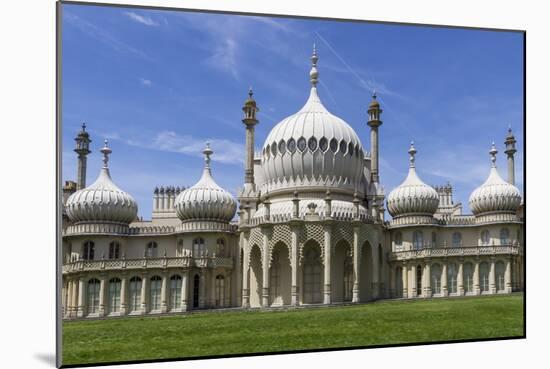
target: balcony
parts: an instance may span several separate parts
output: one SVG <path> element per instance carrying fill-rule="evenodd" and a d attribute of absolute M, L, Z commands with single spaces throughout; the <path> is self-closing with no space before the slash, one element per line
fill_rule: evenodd
<path fill-rule="evenodd" d="M 425 248 L 414 250 L 399 251 L 390 253 L 390 260 L 395 261 L 401 261 L 428 258 L 435 258 L 459 256 L 472 256 L 495 255 L 518 255 L 522 254 L 522 247 L 517 245 L 502 245 L 496 246 L 478 246 L 434 248 Z"/>
<path fill-rule="evenodd" d="M 90 260 L 80 260 L 64 264 L 62 267 L 62 274 L 92 271 L 112 271 L 133 270 L 154 269 L 177 268 L 188 268 L 192 267 L 203 268 L 211 268 L 218 267 L 233 268 L 233 257 L 200 257 L 196 258 L 188 256 L 183 257 L 168 257 L 150 258 L 128 259 L 112 259 Z"/>

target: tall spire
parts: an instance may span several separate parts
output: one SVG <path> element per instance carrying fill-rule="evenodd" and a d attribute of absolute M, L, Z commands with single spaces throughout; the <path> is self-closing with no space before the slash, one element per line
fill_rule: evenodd
<path fill-rule="evenodd" d="M 368 112 L 368 120 L 367 124 L 371 129 L 371 181 L 375 183 L 379 183 L 379 144 L 378 129 L 382 124 L 380 117 L 382 110 L 378 101 L 377 102 L 377 97 L 376 90 L 373 90 L 372 99 L 369 105 Z"/>
<path fill-rule="evenodd" d="M 312 87 L 316 87 L 316 86 L 318 82 L 319 73 L 317 69 L 317 62 L 319 58 L 318 59 L 315 42 L 313 45 L 313 52 L 311 57 L 312 67 L 310 71 L 310 81 L 312 85 Z"/>
<path fill-rule="evenodd" d="M 409 150 L 408 151 L 408 152 L 410 156 L 410 165 L 409 163 L 410 168 L 415 168 L 415 155 L 417 152 L 417 151 L 414 146 L 414 141 L 411 141 Z"/>
<path fill-rule="evenodd" d="M 108 146 L 108 141 L 106 138 L 104 141 L 104 145 L 102 149 L 100 151 L 103 155 L 103 168 L 108 169 L 108 166 L 109 156 L 112 152 L 112 151 Z"/>
<path fill-rule="evenodd" d="M 494 140 L 492 143 L 491 149 L 489 152 L 489 153 L 491 157 L 491 166 L 492 168 L 496 168 L 496 155 L 498 152 L 495 146 Z"/>
<path fill-rule="evenodd" d="M 504 143 L 505 145 L 505 151 L 504 151 L 507 156 L 508 172 L 508 183 L 515 185 L 515 174 L 514 159 L 514 155 L 517 151 L 515 145 L 517 141 L 516 140 L 512 132 L 511 125 L 509 125 L 508 131 L 508 135 L 507 135 Z"/>
<path fill-rule="evenodd" d="M 83 121 L 81 130 L 75 138 L 76 144 L 74 151 L 78 154 L 77 175 L 77 189 L 82 189 L 86 187 L 87 158 L 87 155 L 91 152 L 89 148 L 90 141 L 89 134 L 86 130 L 86 123 Z"/>
<path fill-rule="evenodd" d="M 242 121 L 246 128 L 246 146 L 245 169 L 245 176 L 244 180 L 245 186 L 248 184 L 254 185 L 254 167 L 253 163 L 254 157 L 254 128 L 258 121 L 256 114 L 259 110 L 253 97 L 253 93 L 252 87 L 249 87 L 248 96 L 242 109 L 244 113 Z"/>

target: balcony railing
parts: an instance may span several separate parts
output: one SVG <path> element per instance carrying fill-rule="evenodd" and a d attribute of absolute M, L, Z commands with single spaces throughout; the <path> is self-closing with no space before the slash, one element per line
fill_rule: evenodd
<path fill-rule="evenodd" d="M 166 257 L 150 258 L 128 259 L 112 259 L 90 260 L 80 260 L 64 264 L 62 267 L 62 273 L 71 273 L 87 271 L 120 270 L 153 269 L 171 268 L 175 267 L 186 268 L 192 267 L 207 268 L 218 267 L 233 268 L 233 258 L 229 257 L 200 257 L 196 258 L 188 256 L 183 257 Z"/>
<path fill-rule="evenodd" d="M 421 258 L 457 256 L 467 256 L 490 255 L 500 255 L 504 254 L 519 255 L 522 251 L 521 246 L 515 245 L 501 245 L 497 246 L 483 246 L 461 247 L 429 248 L 425 248 L 414 250 L 399 251 L 390 253 L 390 260 L 407 260 Z"/>

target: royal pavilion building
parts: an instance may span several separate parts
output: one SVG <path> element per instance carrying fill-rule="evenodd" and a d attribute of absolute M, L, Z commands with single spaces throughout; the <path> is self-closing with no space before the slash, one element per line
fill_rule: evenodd
<path fill-rule="evenodd" d="M 258 108 L 251 90 L 244 105 L 245 147 L 244 184 L 235 197 L 216 183 L 211 161 L 213 149 L 207 144 L 204 150 L 204 170 L 198 182 L 189 188 L 168 186 L 153 189 L 151 221 L 137 218 L 138 205 L 131 195 L 115 184 L 108 167 L 112 151 L 106 140 L 102 149 L 103 165 L 95 182 L 86 186 L 86 167 L 91 140 L 84 124 L 75 139 L 78 158 L 77 182 L 66 181 L 63 188 L 62 221 L 62 295 L 63 317 L 68 319 L 186 312 L 199 309 L 239 308 L 268 308 L 367 302 L 382 299 L 405 299 L 510 293 L 523 290 L 524 238 L 523 203 L 520 191 L 514 184 L 515 139 L 510 129 L 504 143 L 508 162 L 507 181 L 501 177 L 495 163 L 497 151 L 493 143 L 487 163 L 488 179 L 471 193 L 469 204 L 473 214 L 462 214 L 462 204 L 453 202 L 453 191 L 450 185 L 433 187 L 423 182 L 416 171 L 416 148 L 412 142 L 408 151 L 409 170 L 401 184 L 386 195 L 380 181 L 379 162 L 379 134 L 382 110 L 374 94 L 368 109 L 368 125 L 370 129 L 370 153 L 350 125 L 327 110 L 318 95 L 318 57 L 314 48 L 310 76 L 310 93 L 302 108 L 273 127 L 259 152 L 254 151 Z M 385 220 L 387 208 L 392 220 Z"/>

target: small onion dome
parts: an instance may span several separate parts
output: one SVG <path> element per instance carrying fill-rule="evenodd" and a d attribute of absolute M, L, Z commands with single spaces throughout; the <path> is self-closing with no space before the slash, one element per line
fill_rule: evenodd
<path fill-rule="evenodd" d="M 175 201 L 175 206 L 177 215 L 182 221 L 195 220 L 209 220 L 227 222 L 231 221 L 235 214 L 237 205 L 235 200 L 231 194 L 217 185 L 212 176 L 210 165 L 210 156 L 213 152 L 208 143 L 203 152 L 205 156 L 205 167 L 202 176 L 198 182 L 193 186 L 180 192 Z"/>
<path fill-rule="evenodd" d="M 424 215 L 433 216 L 438 207 L 439 201 L 439 196 L 435 189 L 423 182 L 418 176 L 415 169 L 415 154 L 417 152 L 412 142 L 409 150 L 410 158 L 410 165 L 408 175 L 402 184 L 390 192 L 387 199 L 387 207 L 390 214 L 395 218 L 410 215 Z"/>
<path fill-rule="evenodd" d="M 372 100 L 369 105 L 369 109 L 374 108 L 379 108 L 380 106 L 379 101 L 378 103 L 376 91 L 373 91 Z"/>
<path fill-rule="evenodd" d="M 518 188 L 502 179 L 497 170 L 496 165 L 496 157 L 497 151 L 493 142 L 490 152 L 492 164 L 489 175 L 486 181 L 479 187 L 474 190 L 470 196 L 469 203 L 471 209 L 474 215 L 479 215 L 487 213 L 504 212 L 515 213 L 520 206 L 522 201 L 521 194 Z"/>
<path fill-rule="evenodd" d="M 110 174 L 108 166 L 108 156 L 112 151 L 107 145 L 107 140 L 105 140 L 105 146 L 100 150 L 104 155 L 103 160 L 104 164 L 96 181 L 91 185 L 72 194 L 68 199 L 66 203 L 66 212 L 70 220 L 74 222 L 112 222 L 128 224 L 136 219 L 138 208 L 137 204 L 131 195 L 117 187 L 112 180 Z"/>

